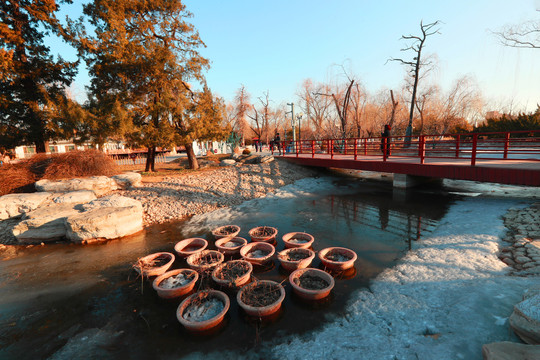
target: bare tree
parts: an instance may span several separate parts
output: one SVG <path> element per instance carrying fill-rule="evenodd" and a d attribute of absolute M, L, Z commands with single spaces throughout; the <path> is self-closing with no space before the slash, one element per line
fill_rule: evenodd
<path fill-rule="evenodd" d="M 269 143 L 269 137 L 274 135 L 269 133 L 269 126 L 270 120 L 274 113 L 270 107 L 269 91 L 266 91 L 261 97 L 257 97 L 260 103 L 260 108 L 258 109 L 254 106 L 251 107 L 252 113 L 246 115 L 251 119 L 254 126 L 250 126 L 252 130 L 262 142 L 263 137 L 266 137 L 266 142 Z"/>
<path fill-rule="evenodd" d="M 412 133 L 412 126 L 418 82 L 420 75 L 420 70 L 425 66 L 429 64 L 429 62 L 422 61 L 422 53 L 427 37 L 439 33 L 439 28 L 436 27 L 441 23 L 438 19 L 437 21 L 424 25 L 422 21 L 420 23 L 421 35 L 405 35 L 401 37 L 402 40 L 411 41 L 410 45 L 400 50 L 403 51 L 413 50 L 415 54 L 412 61 L 407 61 L 400 58 L 390 58 L 389 61 L 397 61 L 404 65 L 408 66 L 412 69 L 410 71 L 413 81 L 412 94 L 409 117 L 409 122 L 406 131 L 406 136 L 410 136 Z"/>
<path fill-rule="evenodd" d="M 350 98 L 350 107 L 349 111 L 354 127 L 355 132 L 354 136 L 361 137 L 362 128 L 362 124 L 368 99 L 367 93 L 363 86 L 357 81 L 353 86 Z"/>
<path fill-rule="evenodd" d="M 246 89 L 243 83 L 237 91 L 234 101 L 234 106 L 235 114 L 234 121 L 233 130 L 239 133 L 242 137 L 242 144 L 246 143 L 245 142 L 245 137 L 249 129 L 249 126 L 246 118 L 248 109 L 251 108 L 250 100 L 250 96 Z"/>
<path fill-rule="evenodd" d="M 302 87 L 298 95 L 301 100 L 301 105 L 302 110 L 307 116 L 307 124 L 310 124 L 313 128 L 314 132 L 318 138 L 324 136 L 324 129 L 326 128 L 325 124 L 332 118 L 331 110 L 332 102 L 331 98 L 320 94 L 330 93 L 331 91 L 328 85 L 320 83 L 315 85 L 309 78 L 303 82 Z"/>
<path fill-rule="evenodd" d="M 531 20 L 515 25 L 508 25 L 500 31 L 494 33 L 499 39 L 504 46 L 519 48 L 527 48 L 540 49 L 540 20 Z"/>

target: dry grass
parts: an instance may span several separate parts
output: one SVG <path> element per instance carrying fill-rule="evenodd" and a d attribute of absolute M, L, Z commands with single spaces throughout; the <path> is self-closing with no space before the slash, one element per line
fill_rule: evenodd
<path fill-rule="evenodd" d="M 30 192 L 34 191 L 34 182 L 41 179 L 63 179 L 76 177 L 97 176 L 101 175 L 110 176 L 120 173 L 121 169 L 105 154 L 96 150 L 85 150 L 53 155 L 39 154 L 15 164 L 10 164 L 0 167 L 0 196 L 11 193 Z"/>

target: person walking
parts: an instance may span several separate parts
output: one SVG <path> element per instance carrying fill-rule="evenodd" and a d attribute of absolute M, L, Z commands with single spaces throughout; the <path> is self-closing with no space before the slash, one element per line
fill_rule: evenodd
<path fill-rule="evenodd" d="M 386 151 L 386 157 L 390 157 L 391 137 L 391 129 L 390 125 L 384 125 L 384 130 L 381 134 L 381 150 L 384 155 Z"/>
<path fill-rule="evenodd" d="M 279 155 L 282 155 L 281 144 L 280 137 L 279 133 L 276 133 L 274 140 L 274 143 L 276 147 L 277 145 L 277 149 L 279 153 Z"/>

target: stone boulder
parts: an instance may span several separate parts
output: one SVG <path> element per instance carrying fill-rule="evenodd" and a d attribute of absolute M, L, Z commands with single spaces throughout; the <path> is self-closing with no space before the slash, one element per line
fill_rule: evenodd
<path fill-rule="evenodd" d="M 224 159 L 220 161 L 220 166 L 234 166 L 236 164 L 236 160 L 232 159 Z"/>
<path fill-rule="evenodd" d="M 499 343 L 494 343 L 483 345 L 482 352 L 484 360 L 515 360 L 540 359 L 540 347 L 536 346 L 509 342 L 497 342 Z"/>
<path fill-rule="evenodd" d="M 133 172 L 129 172 L 123 174 L 112 176 L 112 178 L 116 183 L 119 189 L 127 189 L 135 187 L 139 187 L 142 186 L 142 178 L 141 174 Z"/>
<path fill-rule="evenodd" d="M 90 190 L 79 190 L 75 191 L 59 194 L 61 195 L 56 195 L 52 197 L 52 202 L 58 204 L 64 203 L 73 204 L 73 203 L 80 204 L 89 202 L 96 199 L 96 196 L 94 192 Z"/>
<path fill-rule="evenodd" d="M 24 220 L 15 226 L 12 230 L 13 235 L 15 236 L 20 244 L 33 244 L 45 242 L 49 242 L 64 239 L 66 236 L 66 227 L 65 222 L 67 217 L 79 214 L 79 210 L 76 209 L 77 204 L 69 203 L 60 203 L 39 208 L 23 215 Z"/>
<path fill-rule="evenodd" d="M 51 180 L 43 179 L 36 182 L 35 187 L 38 192 L 69 192 L 81 190 L 90 190 L 94 192 L 96 196 L 101 196 L 111 191 L 118 189 L 117 182 L 111 178 L 104 176 L 94 176 L 96 177 L 81 178 L 77 178 L 65 180 Z"/>
<path fill-rule="evenodd" d="M 129 198 L 116 195 L 112 195 L 95 200 L 87 204 L 82 205 L 84 212 L 66 218 L 66 237 L 70 240 L 77 243 L 98 241 L 104 239 L 113 239 L 137 233 L 143 229 L 143 208 L 139 201 Z"/>
<path fill-rule="evenodd" d="M 48 192 L 43 192 L 39 193 L 10 194 L 0 197 L 0 220 L 4 220 L 9 218 L 14 217 L 33 210 L 37 208 L 51 198 L 52 194 Z"/>
<path fill-rule="evenodd" d="M 509 319 L 509 325 L 520 338 L 525 342 L 532 345 L 540 345 L 540 288 L 529 289 L 524 296 L 524 300 L 514 306 L 514 310 Z"/>

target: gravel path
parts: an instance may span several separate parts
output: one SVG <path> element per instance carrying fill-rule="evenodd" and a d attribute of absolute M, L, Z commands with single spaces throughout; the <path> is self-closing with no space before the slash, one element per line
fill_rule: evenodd
<path fill-rule="evenodd" d="M 303 178 L 316 175 L 316 171 L 277 159 L 271 163 L 255 164 L 243 164 L 239 163 L 235 166 L 224 167 L 177 177 L 166 177 L 162 181 L 153 183 L 144 183 L 142 187 L 129 190 L 118 191 L 121 195 L 133 198 L 142 202 L 144 213 L 144 225 L 166 222 L 212 211 L 219 208 L 237 205 L 249 199 L 263 197 L 268 193 Z"/>

